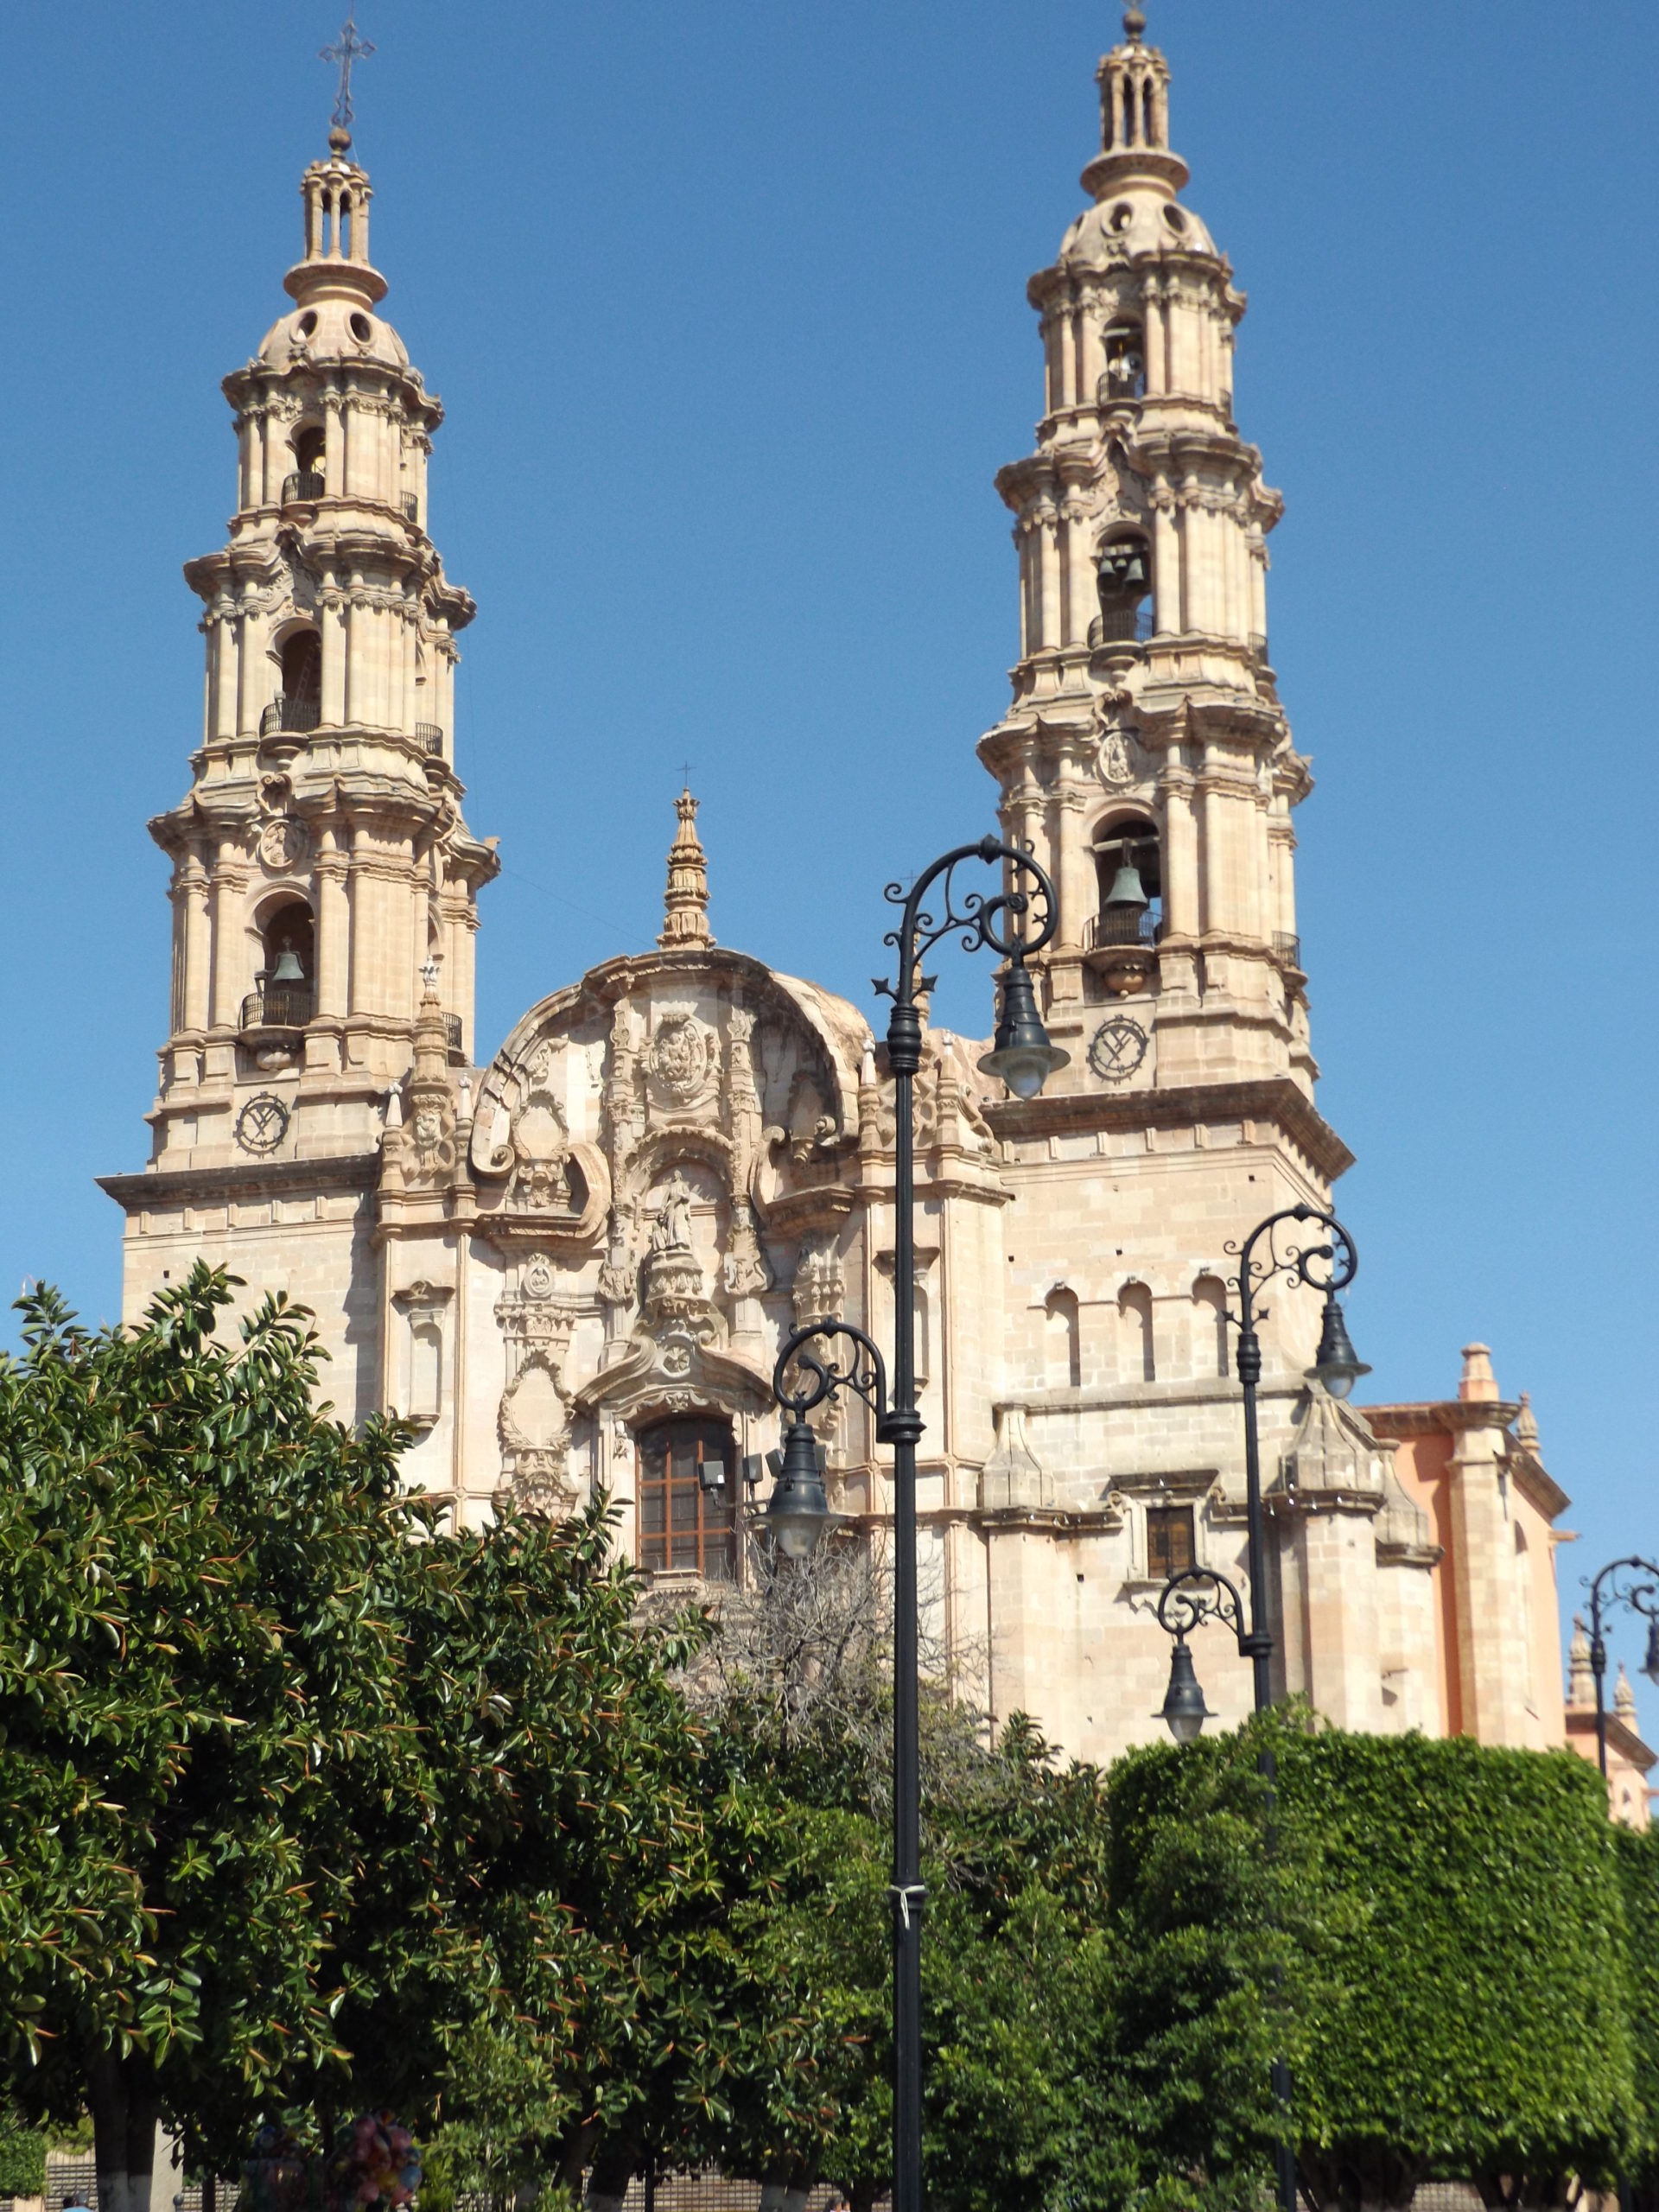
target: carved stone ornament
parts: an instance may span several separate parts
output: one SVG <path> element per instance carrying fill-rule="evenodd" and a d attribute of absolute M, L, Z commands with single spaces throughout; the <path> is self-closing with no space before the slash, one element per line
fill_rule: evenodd
<path fill-rule="evenodd" d="M 753 1209 L 747 1200 L 740 1198 L 734 1201 L 732 1226 L 728 1250 L 723 1260 L 722 1278 L 727 1293 L 734 1298 L 760 1295 L 771 1287 L 772 1276 L 760 1246 Z"/>
<path fill-rule="evenodd" d="M 1141 1024 L 1128 1016 L 1117 1015 L 1103 1022 L 1096 1031 L 1088 1049 L 1089 1065 L 1099 1078 L 1109 1083 L 1126 1081 L 1143 1065 L 1149 1046 L 1149 1034 Z"/>
<path fill-rule="evenodd" d="M 717 1041 L 714 1032 L 691 1014 L 671 1014 L 659 1023 L 646 1054 L 647 1076 L 653 1103 L 671 1111 L 683 1112 L 702 1102 L 713 1090 L 718 1068 Z"/>
<path fill-rule="evenodd" d="M 247 1100 L 238 1113 L 234 1127 L 235 1141 L 243 1150 L 257 1155 L 274 1152 L 287 1133 L 289 1117 L 288 1106 L 273 1093 L 261 1092 Z"/>
<path fill-rule="evenodd" d="M 425 1096 L 416 1097 L 404 1130 L 405 1179 L 410 1185 L 447 1182 L 455 1166 L 454 1116 L 448 1098 Z"/>
<path fill-rule="evenodd" d="M 264 866 L 276 872 L 284 872 L 300 867 L 309 858 L 313 845 L 309 829 L 301 818 L 283 814 L 267 821 L 258 838 L 258 855 Z"/>
<path fill-rule="evenodd" d="M 1116 728 L 1109 728 L 1103 732 L 1099 741 L 1096 757 L 1096 770 L 1101 782 L 1109 789 L 1119 789 L 1137 780 L 1141 772 L 1137 758 L 1139 748 L 1127 732 Z"/>
<path fill-rule="evenodd" d="M 845 1282 L 835 1230 L 809 1232 L 802 1240 L 791 1292 L 796 1327 L 800 1327 L 809 1321 L 839 1317 L 845 1300 Z"/>

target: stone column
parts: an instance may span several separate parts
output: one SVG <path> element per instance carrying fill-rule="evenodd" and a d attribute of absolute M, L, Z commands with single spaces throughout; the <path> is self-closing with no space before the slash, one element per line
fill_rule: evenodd
<path fill-rule="evenodd" d="M 316 947 L 317 980 L 317 1010 L 320 1019 L 342 1020 L 347 1011 L 350 968 L 350 906 L 346 886 L 348 858 L 340 849 L 340 833 L 332 822 L 323 828 L 317 861 L 318 906 Z"/>
<path fill-rule="evenodd" d="M 326 728 L 338 728 L 346 720 L 346 666 L 349 643 L 348 611 L 340 590 L 331 577 L 322 595 L 318 613 L 321 658 L 321 721 Z"/>
<path fill-rule="evenodd" d="M 188 1031 L 202 1033 L 208 1026 L 212 969 L 212 945 L 208 878 L 199 855 L 192 851 L 181 866 L 180 891 L 183 904 L 183 985 L 181 995 L 182 1027 Z"/>
<path fill-rule="evenodd" d="M 237 841 L 228 836 L 219 842 L 212 876 L 213 957 L 212 1023 L 217 1028 L 235 1028 L 238 1019 L 240 998 L 250 982 L 244 959 L 243 896 L 246 883 Z"/>
<path fill-rule="evenodd" d="M 1464 1370 L 1459 1393 L 1463 1420 L 1451 1458 L 1452 1559 L 1446 1563 L 1454 1576 L 1458 1650 L 1452 1656 L 1461 1687 L 1463 1731 L 1487 1745 L 1524 1747 L 1529 1741 L 1524 1707 L 1531 1655 L 1524 1650 L 1515 1588 L 1515 1546 L 1506 1492 L 1504 1420 L 1511 1409 L 1502 1407 L 1487 1346 L 1473 1343 L 1464 1348 Z"/>
<path fill-rule="evenodd" d="M 1159 633 L 1177 633 L 1182 626 L 1181 543 L 1176 524 L 1173 496 L 1166 480 L 1160 475 L 1155 481 L 1153 497 L 1154 631 Z"/>
<path fill-rule="evenodd" d="M 1081 948 L 1084 942 L 1086 924 L 1096 910 L 1093 856 L 1086 846 L 1087 792 L 1077 764 L 1069 760 L 1064 767 L 1058 815 L 1059 871 L 1058 882 L 1060 912 L 1057 944 Z"/>
<path fill-rule="evenodd" d="M 1039 558 L 1041 563 L 1041 645 L 1047 650 L 1057 649 L 1062 642 L 1062 599 L 1058 542 L 1059 518 L 1052 504 L 1046 504 L 1039 514 Z"/>
<path fill-rule="evenodd" d="M 1149 397 L 1161 396 L 1167 389 L 1166 327 L 1161 288 L 1154 279 L 1146 285 L 1143 307 L 1143 345 L 1147 394 Z"/>

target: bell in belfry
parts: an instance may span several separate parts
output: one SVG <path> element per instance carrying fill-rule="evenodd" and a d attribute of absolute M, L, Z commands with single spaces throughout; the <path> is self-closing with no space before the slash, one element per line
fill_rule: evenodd
<path fill-rule="evenodd" d="M 1127 840 L 1120 846 L 1120 863 L 1104 905 L 1109 907 L 1132 907 L 1145 910 L 1150 903 L 1143 886 L 1140 874 L 1133 861 L 1130 845 Z"/>
<path fill-rule="evenodd" d="M 290 945 L 280 952 L 270 979 L 273 984 L 281 985 L 303 984 L 306 978 L 298 954 Z"/>

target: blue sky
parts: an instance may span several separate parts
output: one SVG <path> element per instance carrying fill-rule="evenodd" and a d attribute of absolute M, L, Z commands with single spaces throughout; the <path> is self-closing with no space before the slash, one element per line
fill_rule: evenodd
<path fill-rule="evenodd" d="M 880 958 L 880 885 L 991 822 L 974 742 L 1001 713 L 1017 632 L 1014 555 L 992 474 L 1029 447 L 1041 377 L 1025 285 L 1082 203 L 1076 175 L 1096 142 L 1092 68 L 1118 15 L 1070 1 L 604 7 L 365 0 L 357 124 L 392 319 L 449 411 L 433 466 L 432 525 L 451 572 L 476 594 L 456 724 L 472 826 L 504 842 L 480 944 L 480 1036 L 491 1046 L 537 995 L 654 933 L 681 762 L 702 798 L 719 937 L 865 1002 Z M 1351 1321 L 1380 1397 L 1447 1395 L 1468 1338 L 1490 1341 L 1504 1390 L 1531 1389 L 1548 1465 L 1573 1498 L 1562 1587 L 1619 1549 L 1659 1549 L 1644 1344 L 1654 1344 L 1654 570 L 1657 15 L 1640 0 L 1575 10 L 1516 0 L 1405 10 L 1375 0 L 1153 0 L 1152 30 L 1174 66 L 1173 139 L 1252 304 L 1240 337 L 1237 412 L 1288 500 L 1269 586 L 1274 663 L 1319 788 L 1299 815 L 1300 917 L 1325 1112 L 1360 1157 L 1338 1196 L 1363 1254 Z M 142 824 L 183 790 L 200 706 L 200 644 L 179 564 L 220 541 L 232 493 L 232 438 L 217 385 L 274 321 L 299 237 L 298 172 L 323 147 L 336 12 L 319 0 L 12 2 L 1 92 L 10 320 L 3 359 L 5 868 L 17 939 L 7 964 L 0 1277 L 54 1277 L 89 1316 L 117 1310 L 118 1217 L 92 1176 L 141 1163 L 168 988 L 166 872 Z M 942 1018 L 983 1030 L 988 979 L 958 963 L 937 1001 Z"/>

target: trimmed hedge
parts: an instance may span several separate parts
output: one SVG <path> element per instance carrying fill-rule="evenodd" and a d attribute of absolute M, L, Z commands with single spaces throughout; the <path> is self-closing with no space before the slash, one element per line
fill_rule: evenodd
<path fill-rule="evenodd" d="M 1294 1715 L 1276 1714 L 1217 1742 L 1140 1752 L 1115 1770 L 1111 1784 L 1122 1933 L 1144 1952 L 1192 1950 L 1201 1926 L 1211 1954 L 1240 1948 L 1268 1910 L 1289 1948 L 1282 1983 L 1264 1976 L 1256 1990 L 1294 2068 L 1294 2113 L 1304 2177 L 1318 2199 L 1403 2204 L 1423 2177 L 1475 2181 L 1489 2202 L 1563 2202 L 1567 2175 L 1605 2184 L 1643 2144 L 1651 2158 L 1659 2063 L 1659 1970 L 1646 1954 L 1633 1974 L 1627 1923 L 1648 1936 L 1659 1924 L 1659 1859 L 1645 1838 L 1628 1842 L 1608 1822 L 1600 1777 L 1577 1755 L 1487 1750 L 1468 1740 L 1311 1733 Z M 1231 1876 L 1178 1912 L 1147 1920 L 1133 1866 L 1167 1853 L 1215 1797 L 1246 1789 L 1262 1746 L 1275 1756 L 1278 1897 L 1269 1900 Z"/>
<path fill-rule="evenodd" d="M 0 2197 L 41 2196 L 45 2189 L 47 2142 L 44 2134 L 17 2123 L 0 2121 Z"/>
<path fill-rule="evenodd" d="M 1629 1936 L 1627 1986 L 1636 2099 L 1636 2112 L 1627 2171 L 1650 2202 L 1659 2191 L 1659 1827 L 1638 1833 L 1619 1827 L 1612 1830 Z"/>

